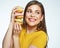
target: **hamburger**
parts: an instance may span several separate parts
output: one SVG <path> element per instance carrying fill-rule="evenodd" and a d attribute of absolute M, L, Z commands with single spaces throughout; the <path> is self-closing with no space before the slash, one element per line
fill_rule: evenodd
<path fill-rule="evenodd" d="M 23 8 L 19 6 L 16 6 L 17 10 L 14 12 L 19 14 L 15 16 L 15 20 L 13 21 L 20 23 L 18 24 L 23 24 L 23 14 L 22 16 L 23 12 Z"/>

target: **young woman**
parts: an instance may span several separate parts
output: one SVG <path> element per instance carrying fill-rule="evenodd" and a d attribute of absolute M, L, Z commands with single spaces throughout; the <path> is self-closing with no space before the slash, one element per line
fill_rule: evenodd
<path fill-rule="evenodd" d="M 10 25 L 5 37 L 3 43 L 3 48 L 10 48 L 8 47 L 12 48 L 12 46 L 14 43 L 14 48 L 46 48 L 47 43 L 48 39 L 47 30 L 46 31 L 45 17 L 45 13 L 43 5 L 39 2 L 35 0 L 33 1 L 31 1 L 26 5 L 24 13 L 23 24 L 22 29 L 21 30 L 21 25 L 17 24 L 19 23 L 14 22 L 14 13 L 13 14 L 12 12 L 12 17 Z M 13 11 L 17 9 L 15 9 L 12 11 L 15 12 Z M 12 42 L 13 42 L 13 43 L 12 43 Z"/>

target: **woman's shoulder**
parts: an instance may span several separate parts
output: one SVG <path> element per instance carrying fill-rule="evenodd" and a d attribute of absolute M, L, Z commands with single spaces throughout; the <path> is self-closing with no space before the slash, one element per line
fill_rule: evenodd
<path fill-rule="evenodd" d="M 32 35 L 36 38 L 35 39 L 39 40 L 40 38 L 40 40 L 43 39 L 48 39 L 48 37 L 47 33 L 43 32 L 45 31 L 39 30 L 41 31 L 37 31 Z"/>
<path fill-rule="evenodd" d="M 36 32 L 41 36 L 42 35 L 47 36 L 47 33 L 45 31 L 41 30 Z"/>
<path fill-rule="evenodd" d="M 42 47 L 46 46 L 47 40 L 48 42 L 48 37 L 46 33 L 43 31 L 38 31 L 37 34 L 38 34 L 34 39 L 32 43 L 32 45 L 34 45 L 40 48 L 44 48 Z"/>
<path fill-rule="evenodd" d="M 45 34 L 45 32 L 41 30 L 42 31 L 38 31 L 37 34 L 38 34 L 36 39 L 39 40 L 48 40 L 48 36 L 46 32 Z"/>

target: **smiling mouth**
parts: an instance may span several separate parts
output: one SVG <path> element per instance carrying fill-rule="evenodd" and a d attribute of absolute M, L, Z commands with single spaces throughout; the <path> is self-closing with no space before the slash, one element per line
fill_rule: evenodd
<path fill-rule="evenodd" d="M 30 23 L 31 22 L 35 22 L 37 20 L 33 18 L 29 18 Z"/>

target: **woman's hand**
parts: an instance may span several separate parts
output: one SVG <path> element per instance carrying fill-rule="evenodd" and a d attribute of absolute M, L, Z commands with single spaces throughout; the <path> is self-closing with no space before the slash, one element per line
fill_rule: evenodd
<path fill-rule="evenodd" d="M 15 12 L 20 9 L 19 6 L 17 6 L 13 8 L 11 15 L 11 21 L 13 24 L 13 35 L 19 35 L 21 30 L 22 30 L 21 25 L 19 22 L 15 22 L 15 17 L 21 15 L 23 15 L 23 12 L 17 13 L 19 12 Z"/>
<path fill-rule="evenodd" d="M 36 46 L 32 45 L 31 44 L 29 48 L 38 48 Z"/>
<path fill-rule="evenodd" d="M 22 29 L 21 24 L 20 26 L 19 22 L 14 22 L 13 31 L 13 35 L 15 35 L 19 36 Z"/>

